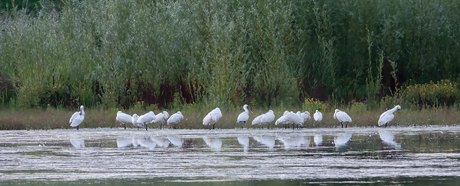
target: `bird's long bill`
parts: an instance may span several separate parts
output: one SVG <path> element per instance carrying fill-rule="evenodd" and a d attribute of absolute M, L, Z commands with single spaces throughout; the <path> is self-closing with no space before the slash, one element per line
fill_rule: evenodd
<path fill-rule="evenodd" d="M 252 113 L 253 113 L 252 110 L 248 108 L 248 110 Z"/>

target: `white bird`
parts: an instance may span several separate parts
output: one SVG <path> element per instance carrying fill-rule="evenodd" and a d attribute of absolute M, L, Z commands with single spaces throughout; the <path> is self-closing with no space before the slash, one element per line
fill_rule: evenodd
<path fill-rule="evenodd" d="M 249 112 L 250 110 L 252 114 L 253 112 L 249 109 L 247 104 L 246 104 L 243 106 L 244 112 L 240 113 L 237 119 L 237 123 L 244 122 L 242 123 L 246 123 L 248 121 L 249 117 Z"/>
<path fill-rule="evenodd" d="M 348 114 L 344 112 L 339 110 L 340 109 L 336 109 L 334 115 L 334 119 L 337 119 L 341 124 L 343 129 L 343 122 L 346 122 L 345 128 L 347 128 L 347 124 L 350 122 L 352 122 L 352 120 Z"/>
<path fill-rule="evenodd" d="M 305 122 L 311 119 L 311 116 L 309 112 L 307 111 L 303 112 L 301 112 L 300 115 L 303 119 L 304 121 Z"/>
<path fill-rule="evenodd" d="M 137 120 L 138 127 L 139 126 L 144 126 L 144 124 L 147 131 L 147 125 L 148 123 L 152 123 L 155 119 L 156 117 L 153 111 L 151 111 L 145 114 L 140 116 Z"/>
<path fill-rule="evenodd" d="M 167 123 L 168 125 L 173 124 L 178 124 L 183 118 L 184 120 L 184 117 L 179 110 L 178 112 L 173 114 L 174 115 L 171 115 L 167 121 Z"/>
<path fill-rule="evenodd" d="M 398 110 L 402 108 L 398 105 L 396 106 L 392 109 L 388 110 L 381 114 L 378 122 L 378 126 L 386 125 L 384 126 L 387 127 L 387 124 L 391 121 L 393 120 L 394 116 L 394 114 L 393 113 Z"/>
<path fill-rule="evenodd" d="M 317 110 L 316 109 L 315 115 L 314 113 L 314 117 L 313 115 L 315 121 L 320 122 L 322 119 L 323 118 L 322 113 Z"/>
<path fill-rule="evenodd" d="M 120 123 L 124 125 L 124 129 L 126 129 L 126 123 L 132 123 L 132 118 L 131 116 L 127 114 L 122 112 L 123 111 L 119 111 L 117 112 L 116 121 L 122 122 Z"/>
<path fill-rule="evenodd" d="M 166 122 L 166 121 L 169 117 L 169 113 L 166 111 L 164 111 L 156 115 L 155 120 L 154 119 L 153 123 L 160 123 L 160 129 L 161 129 L 164 122 Z"/>
<path fill-rule="evenodd" d="M 289 111 L 285 111 L 281 117 L 276 120 L 275 125 L 284 124 L 289 124 L 285 117 L 284 117 L 288 112 L 289 114 Z"/>
<path fill-rule="evenodd" d="M 214 130 L 215 127 L 215 123 L 222 117 L 222 114 L 219 108 L 217 106 L 215 109 L 210 112 L 204 117 L 203 121 L 203 125 L 212 125 Z"/>
<path fill-rule="evenodd" d="M 133 114 L 132 119 L 132 123 L 133 125 L 138 127 L 138 131 L 140 127 L 143 127 L 143 125 L 141 125 L 136 121 L 140 118 L 139 117 L 137 114 Z"/>
<path fill-rule="evenodd" d="M 267 129 L 268 129 L 270 124 L 275 118 L 274 112 L 271 110 L 270 109 L 267 113 L 260 115 L 257 117 L 252 121 L 252 125 L 260 125 L 267 124 Z"/>
<path fill-rule="evenodd" d="M 84 106 L 82 105 L 81 104 L 80 110 L 79 112 L 75 112 L 71 117 L 69 121 L 71 127 L 76 127 L 78 131 L 79 129 L 79 125 L 83 122 L 85 114 L 84 110 Z"/>

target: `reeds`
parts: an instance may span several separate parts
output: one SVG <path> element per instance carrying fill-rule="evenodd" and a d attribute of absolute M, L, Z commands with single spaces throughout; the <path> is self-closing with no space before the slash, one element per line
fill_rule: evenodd
<path fill-rule="evenodd" d="M 0 75 L 10 79 L 14 88 L 13 95 L 3 100 L 3 105 L 14 105 L 21 108 L 37 108 L 58 107 L 74 109 L 81 105 L 91 108 L 108 110 L 115 108 L 131 109 L 139 101 L 162 108 L 172 109 L 193 103 L 208 104 L 214 106 L 237 107 L 247 102 L 260 109 L 286 106 L 299 107 L 305 98 L 315 98 L 335 104 L 349 104 L 367 99 L 378 107 L 379 98 L 384 97 L 387 89 L 402 86 L 410 79 L 415 79 L 417 84 L 444 79 L 460 81 L 460 50 L 458 29 L 460 17 L 457 11 L 460 3 L 454 0 L 438 1 L 380 1 L 326 0 L 322 1 L 302 0 L 297 1 L 213 0 L 184 1 L 114 0 L 87 1 L 71 0 L 55 5 L 46 0 L 34 11 L 18 8 L 2 10 L 0 21 Z M 386 83 L 389 78 L 395 85 Z"/>

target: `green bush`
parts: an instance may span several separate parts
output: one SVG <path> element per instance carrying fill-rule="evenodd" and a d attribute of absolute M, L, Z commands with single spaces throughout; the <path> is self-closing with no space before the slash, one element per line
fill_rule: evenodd
<path fill-rule="evenodd" d="M 406 86 L 404 91 L 406 100 L 407 100 L 419 106 L 424 107 L 436 107 L 441 105 L 452 106 L 459 98 L 459 91 L 457 88 L 457 84 L 448 80 L 442 80 L 435 83 L 432 82 L 424 84 L 417 84 Z"/>

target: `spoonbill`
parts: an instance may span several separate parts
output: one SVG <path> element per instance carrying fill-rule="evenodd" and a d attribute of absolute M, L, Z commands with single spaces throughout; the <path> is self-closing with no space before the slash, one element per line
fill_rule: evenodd
<path fill-rule="evenodd" d="M 167 121 L 167 123 L 168 125 L 173 124 L 178 124 L 183 118 L 184 120 L 184 116 L 180 113 L 182 112 L 179 111 L 177 112 L 172 115 L 171 116 Z M 173 128 L 175 128 L 174 126 Z"/>
<path fill-rule="evenodd" d="M 214 130 L 215 127 L 215 123 L 222 117 L 222 114 L 219 108 L 217 106 L 215 109 L 210 112 L 204 117 L 203 121 L 203 125 L 212 125 Z"/>
<path fill-rule="evenodd" d="M 322 113 L 317 110 L 316 111 L 313 117 L 314 117 L 314 120 L 318 122 L 321 122 L 322 118 L 323 118 Z"/>
<path fill-rule="evenodd" d="M 79 125 L 83 122 L 85 114 L 84 110 L 84 106 L 82 105 L 81 105 L 79 113 L 78 111 L 74 113 L 71 117 L 69 121 L 71 127 L 76 127 L 77 130 L 79 130 Z"/>
<path fill-rule="evenodd" d="M 138 127 L 138 131 L 140 127 L 144 125 L 140 125 L 137 121 L 139 118 L 140 117 L 136 114 L 133 114 L 132 119 L 132 123 L 133 125 Z"/>
<path fill-rule="evenodd" d="M 311 119 L 311 116 L 309 112 L 307 111 L 303 112 L 301 112 L 300 115 L 303 119 L 304 121 L 305 122 Z"/>
<path fill-rule="evenodd" d="M 252 125 L 260 125 L 267 124 L 267 129 L 269 129 L 269 127 L 270 123 L 274 120 L 275 116 L 273 111 L 271 110 L 270 109 L 267 113 L 260 115 L 257 117 L 252 121 Z"/>
<path fill-rule="evenodd" d="M 386 125 L 384 126 L 387 127 L 387 124 L 391 121 L 393 120 L 394 116 L 394 114 L 393 113 L 398 110 L 402 108 L 398 105 L 396 106 L 392 109 L 386 111 L 381 114 L 378 122 L 378 126 Z"/>
<path fill-rule="evenodd" d="M 126 123 L 132 123 L 132 118 L 131 116 L 127 114 L 122 112 L 123 111 L 119 111 L 117 112 L 116 121 L 122 122 L 120 123 L 124 125 L 124 129 L 126 129 Z"/>
<path fill-rule="evenodd" d="M 247 104 L 246 104 L 243 106 L 244 112 L 240 113 L 237 119 L 237 123 L 242 123 L 240 122 L 246 123 L 248 121 L 249 117 L 249 112 L 250 110 L 252 114 L 253 112 L 249 109 Z"/>
<path fill-rule="evenodd" d="M 147 131 L 147 125 L 148 123 L 152 123 L 155 119 L 156 117 L 153 111 L 151 111 L 147 113 L 143 115 L 141 115 L 137 120 L 137 124 L 140 126 L 144 126 L 144 124 Z"/>
<path fill-rule="evenodd" d="M 338 109 L 336 109 L 334 115 L 334 119 L 337 119 L 341 124 L 343 129 L 343 123 L 346 122 L 345 128 L 347 128 L 347 124 L 350 122 L 352 122 L 352 120 L 348 114 L 343 111 L 342 111 Z"/>
<path fill-rule="evenodd" d="M 155 120 L 154 119 L 153 123 L 160 123 L 160 129 L 162 129 L 162 126 L 165 121 L 166 123 L 166 121 L 169 117 L 169 115 L 167 111 L 164 111 L 156 115 Z"/>

